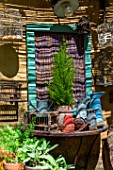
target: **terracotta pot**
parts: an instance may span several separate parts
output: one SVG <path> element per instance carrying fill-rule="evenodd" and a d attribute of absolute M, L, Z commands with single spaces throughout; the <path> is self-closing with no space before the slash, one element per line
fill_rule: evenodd
<path fill-rule="evenodd" d="M 73 110 L 73 106 L 70 106 L 64 105 L 62 106 L 55 106 L 55 110 L 62 112 L 67 112 L 68 114 L 68 111 L 72 111 Z"/>
<path fill-rule="evenodd" d="M 3 161 L 0 161 L 0 170 L 5 170 L 3 166 Z"/>
<path fill-rule="evenodd" d="M 3 165 L 5 169 L 6 170 L 24 170 L 24 165 L 23 164 L 19 164 L 9 163 L 4 162 Z"/>

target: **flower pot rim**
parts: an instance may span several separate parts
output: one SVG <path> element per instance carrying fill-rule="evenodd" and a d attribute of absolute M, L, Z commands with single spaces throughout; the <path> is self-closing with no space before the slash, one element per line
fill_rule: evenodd
<path fill-rule="evenodd" d="M 26 168 L 31 168 L 35 170 L 38 170 L 36 166 L 34 167 L 25 165 Z"/>
<path fill-rule="evenodd" d="M 92 94 L 105 94 L 107 92 L 103 91 L 100 91 L 96 92 L 92 92 Z"/>
<path fill-rule="evenodd" d="M 16 170 L 21 169 L 19 170 L 24 170 L 24 164 L 18 163 L 8 163 L 5 161 L 3 161 L 4 168 L 8 170 Z"/>

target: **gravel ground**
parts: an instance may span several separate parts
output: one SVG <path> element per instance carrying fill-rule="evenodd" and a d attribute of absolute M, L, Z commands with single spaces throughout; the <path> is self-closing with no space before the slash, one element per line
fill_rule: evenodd
<path fill-rule="evenodd" d="M 102 158 L 102 153 L 100 151 L 100 154 L 98 162 L 95 170 L 104 170 Z"/>

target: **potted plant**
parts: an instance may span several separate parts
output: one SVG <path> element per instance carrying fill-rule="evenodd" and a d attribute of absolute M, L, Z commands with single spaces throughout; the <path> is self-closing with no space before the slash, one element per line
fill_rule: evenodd
<path fill-rule="evenodd" d="M 59 51 L 54 54 L 53 65 L 52 81 L 48 84 L 48 90 L 50 97 L 50 99 L 55 105 L 60 106 L 70 106 L 74 103 L 73 90 L 73 80 L 76 72 L 77 66 L 73 68 L 73 61 L 74 59 L 68 54 L 67 49 L 67 45 L 65 39 L 63 39 L 63 43 L 60 46 L 60 47 Z"/>
<path fill-rule="evenodd" d="M 24 163 L 25 165 L 25 170 L 54 170 L 65 170 L 73 168 L 73 165 L 67 165 L 64 157 L 60 156 L 56 159 L 52 156 L 49 152 L 58 146 L 57 144 L 50 146 L 50 142 L 49 141 L 47 142 L 45 138 L 42 138 L 37 140 L 34 138 L 30 140 L 28 141 L 30 142 L 25 142 L 23 146 L 20 150 L 24 153 L 25 157 Z"/>
<path fill-rule="evenodd" d="M 0 156 L 3 157 L 4 160 L 3 165 L 4 163 L 4 168 L 8 170 L 13 170 L 13 169 L 15 170 L 19 168 L 21 165 L 22 167 L 21 162 L 22 164 L 21 159 L 19 161 L 18 156 L 18 148 L 20 144 L 19 145 L 19 140 L 17 134 L 12 127 L 8 125 L 4 125 L 1 129 L 0 127 L 0 147 L 1 149 Z M 21 168 L 19 169 L 21 170 Z"/>
<path fill-rule="evenodd" d="M 19 125 L 15 127 L 13 127 L 9 125 L 4 124 L 0 129 L 0 156 L 3 160 L 4 158 L 3 164 L 5 169 L 8 170 L 17 170 L 15 169 L 23 170 L 24 168 L 23 159 L 24 161 L 24 156 L 20 151 L 19 153 L 19 149 L 22 145 L 24 141 L 28 140 L 31 135 L 31 131 L 33 130 L 33 126 L 31 126 L 31 123 L 28 129 L 24 130 L 24 132 L 23 133 L 22 126 L 23 128 L 22 124 Z"/>
<path fill-rule="evenodd" d="M 44 159 L 43 157 L 42 159 L 42 156 L 46 156 L 49 155 L 49 151 L 50 151 L 57 147 L 57 144 L 53 146 L 51 146 L 50 147 L 49 142 L 47 142 L 44 138 L 36 140 L 38 139 L 34 138 L 32 139 L 28 140 L 30 141 L 25 141 L 23 144 L 22 149 L 21 147 L 20 152 L 24 154 L 25 160 L 24 159 L 25 169 L 28 170 L 32 170 L 33 168 L 37 170 L 38 168 L 39 170 L 38 166 L 40 166 Z"/>

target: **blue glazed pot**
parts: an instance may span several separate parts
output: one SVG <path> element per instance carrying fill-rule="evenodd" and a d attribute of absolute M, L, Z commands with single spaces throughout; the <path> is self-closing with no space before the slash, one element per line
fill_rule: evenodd
<path fill-rule="evenodd" d="M 104 122 L 102 112 L 101 102 L 100 98 L 106 93 L 103 91 L 99 92 L 95 92 L 90 95 L 91 99 L 90 103 L 90 107 L 91 109 L 95 109 L 98 108 L 98 111 L 97 109 L 96 113 L 97 127 L 102 126 L 104 126 Z"/>

